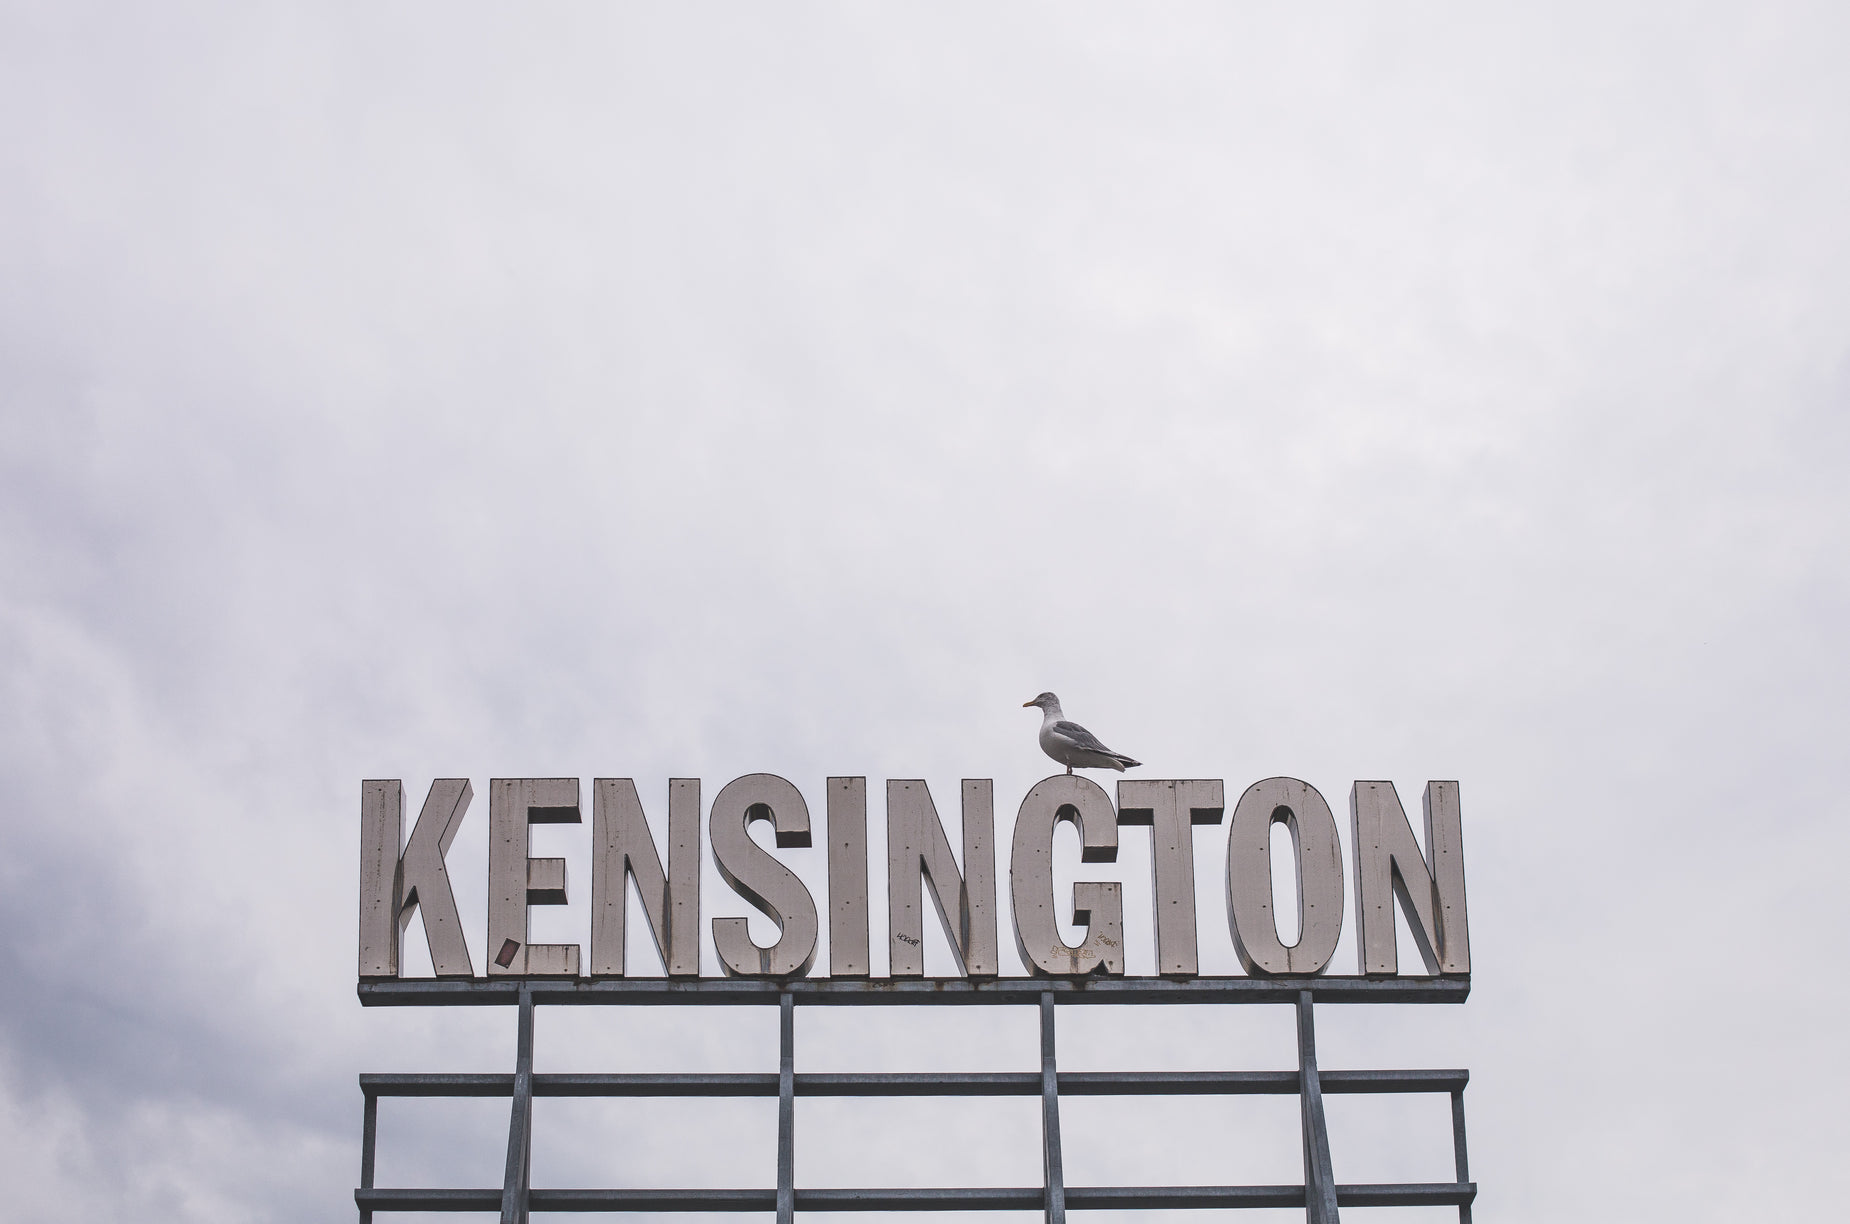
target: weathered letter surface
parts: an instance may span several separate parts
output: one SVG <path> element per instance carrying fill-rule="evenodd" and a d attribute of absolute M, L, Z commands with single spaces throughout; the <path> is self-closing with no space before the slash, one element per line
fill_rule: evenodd
<path fill-rule="evenodd" d="M 528 944 L 528 906 L 540 904 L 565 904 L 567 896 L 566 863 L 563 858 L 530 858 L 530 825 L 542 823 L 581 823 L 579 779 L 575 778 L 491 779 L 488 948 L 490 976 L 578 976 L 581 952 L 577 944 Z"/>
<path fill-rule="evenodd" d="M 403 794 L 400 780 L 370 780 L 363 783 L 360 961 L 360 977 L 399 977 L 402 934 L 415 910 L 420 911 L 434 970 L 438 977 L 472 977 L 473 969 L 444 861 L 471 801 L 472 790 L 468 779 L 439 779 L 433 782 L 410 839 L 401 856 Z"/>
<path fill-rule="evenodd" d="M 888 780 L 887 788 L 889 931 L 891 975 L 895 977 L 923 977 L 925 964 L 921 880 L 930 880 L 931 897 L 961 975 L 986 978 L 998 974 L 993 837 L 993 783 L 987 779 L 965 779 L 962 786 L 963 872 L 959 869 L 924 780 Z"/>
<path fill-rule="evenodd" d="M 1424 793 L 1426 856 L 1422 854 L 1391 781 L 1357 781 L 1351 791 L 1352 843 L 1357 879 L 1359 972 L 1369 975 L 1394 975 L 1398 971 L 1393 899 L 1397 898 L 1429 974 L 1469 974 L 1470 966 L 1458 784 L 1454 781 L 1429 781 Z"/>
<path fill-rule="evenodd" d="M 590 954 L 592 975 L 624 976 L 628 878 L 633 877 L 658 954 L 669 976 L 684 977 L 699 975 L 700 780 L 671 779 L 669 788 L 667 872 L 663 868 L 633 780 L 601 778 L 594 781 L 593 828 L 593 891 Z"/>
<path fill-rule="evenodd" d="M 1229 837 L 1227 887 L 1229 918 L 1237 953 L 1249 974 L 1318 974 L 1328 966 L 1340 936 L 1343 905 L 1343 878 L 1338 833 L 1328 804 L 1315 788 L 1297 779 L 1275 777 L 1250 786 L 1236 806 Z M 1292 835 L 1299 907 L 1298 939 L 1288 948 L 1280 939 L 1276 921 L 1270 839 L 1277 824 L 1284 824 Z"/>
<path fill-rule="evenodd" d="M 1074 922 L 1087 927 L 1086 937 L 1078 947 L 1067 946 L 1059 934 L 1053 891 L 1052 846 L 1054 830 L 1060 820 L 1073 820 L 1081 836 L 1083 862 L 1115 861 L 1117 853 L 1117 820 L 1109 795 L 1093 781 L 1076 775 L 1056 775 L 1039 782 L 1026 796 L 1018 812 L 1011 858 L 1011 904 L 1017 940 L 1024 963 L 1036 975 L 1081 976 L 1096 972 L 1119 975 L 1124 972 L 1122 887 L 1116 882 L 1081 882 L 1074 885 Z"/>
<path fill-rule="evenodd" d="M 761 819 L 771 821 L 779 847 L 805 847 L 811 844 L 808 808 L 797 788 L 782 777 L 753 773 L 730 782 L 714 799 L 709 818 L 709 835 L 718 871 L 733 889 L 778 924 L 779 938 L 771 948 L 759 948 L 750 939 L 746 918 L 715 918 L 712 923 L 714 943 L 722 965 L 730 975 L 782 977 L 804 975 L 814 958 L 819 934 L 817 909 L 802 879 L 751 839 L 748 823 Z"/>
<path fill-rule="evenodd" d="M 1152 826 L 1152 865 L 1158 973 L 1167 976 L 1195 976 L 1198 972 L 1198 954 L 1192 825 L 1222 823 L 1224 808 L 1224 786 L 1221 780 L 1121 780 L 1118 784 L 1118 824 Z"/>

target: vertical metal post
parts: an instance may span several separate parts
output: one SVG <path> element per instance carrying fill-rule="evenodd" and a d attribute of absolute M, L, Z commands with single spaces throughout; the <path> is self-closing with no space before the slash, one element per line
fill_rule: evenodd
<path fill-rule="evenodd" d="M 1299 991 L 1296 1012 L 1300 1068 L 1300 1093 L 1305 1181 L 1306 1219 L 1309 1224 L 1338 1224 L 1339 1217 L 1326 1122 L 1316 1055 L 1312 991 Z"/>
<path fill-rule="evenodd" d="M 1055 1053 L 1055 1012 L 1054 995 L 1044 991 L 1040 997 L 1041 1041 L 1041 1079 L 1043 1114 L 1044 1199 L 1044 1217 L 1047 1224 L 1064 1224 L 1066 1211 L 1058 1105 L 1058 1089 Z"/>
<path fill-rule="evenodd" d="M 790 991 L 783 991 L 779 996 L 780 1052 L 778 1124 L 776 1224 L 794 1224 L 794 999 Z"/>
<path fill-rule="evenodd" d="M 1462 1088 L 1452 1091 L 1451 1098 L 1456 1177 L 1460 1184 L 1470 1181 L 1466 1141 L 1466 1130 Z M 1459 1224 L 1472 1224 L 1472 1208 L 1469 1202 L 1459 1204 Z"/>
<path fill-rule="evenodd" d="M 528 1214 L 533 1086 L 534 1013 L 531 986 L 524 981 L 520 987 L 517 1029 L 517 1051 L 507 1157 L 505 1167 L 500 1224 L 527 1224 Z"/>
<path fill-rule="evenodd" d="M 360 1187 L 369 1190 L 374 1187 L 375 1179 L 378 1098 L 374 1092 L 364 1090 L 364 1100 Z M 372 1224 L 372 1209 L 360 1209 L 359 1214 L 359 1224 Z"/>

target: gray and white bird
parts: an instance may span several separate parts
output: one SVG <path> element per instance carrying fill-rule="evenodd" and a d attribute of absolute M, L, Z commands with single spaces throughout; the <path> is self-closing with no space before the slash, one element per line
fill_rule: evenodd
<path fill-rule="evenodd" d="M 1109 768 L 1121 772 L 1130 767 L 1140 766 L 1141 762 L 1109 749 L 1084 727 L 1065 719 L 1058 697 L 1051 692 L 1044 692 L 1025 704 L 1024 708 L 1037 707 L 1043 710 L 1043 721 L 1038 738 L 1039 744 L 1048 756 L 1067 767 L 1066 772 L 1071 774 L 1075 768 Z"/>

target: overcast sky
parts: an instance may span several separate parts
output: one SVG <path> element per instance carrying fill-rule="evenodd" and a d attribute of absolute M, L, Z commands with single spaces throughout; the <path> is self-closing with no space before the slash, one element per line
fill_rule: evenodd
<path fill-rule="evenodd" d="M 363 1010 L 353 997 L 360 780 L 470 776 L 479 798 L 450 857 L 473 956 L 483 965 L 488 778 L 633 776 L 659 829 L 670 777 L 788 776 L 821 817 L 827 775 L 884 778 L 924 777 L 949 815 L 962 777 L 994 777 L 1000 826 L 1048 766 L 1022 702 L 1045 688 L 1149 777 L 1305 778 L 1341 813 L 1354 779 L 1460 780 L 1476 976 L 1464 1008 L 1320 1009 L 1325 1066 L 1464 1066 L 1480 1221 L 1825 1219 L 1845 1196 L 1846 530 L 1850 510 L 1850 21 L 1836 4 L 1283 7 L 1035 5 L 97 5 L 4 1 L 0 21 L 0 910 L 0 1163 L 21 1220 L 289 1222 L 352 1218 L 363 1070 L 511 1070 L 511 1013 Z M 1032 1102 L 803 1103 L 799 1184 L 1033 1184 L 1040 1173 Z M 539 1110 L 538 1185 L 771 1184 L 769 1104 L 546 1103 Z M 1070 1183 L 1298 1181 L 1295 1102 L 1067 1103 Z M 541 1069 L 772 1070 L 771 1012 L 541 1014 Z M 1273 1008 L 1062 1014 L 1063 1067 L 1290 1067 L 1289 1016 Z M 1033 1068 L 1032 1015 L 802 1014 L 799 1070 Z M 381 1184 L 498 1184 L 506 1102 L 385 1104 Z M 1331 1104 L 1338 1181 L 1450 1178 L 1444 1102 L 1342 1099 Z M 588 827 L 540 829 L 535 847 L 571 858 L 573 905 L 534 915 L 535 939 L 587 938 Z M 1204 969 L 1236 973 L 1220 888 L 1225 827 L 1199 831 Z M 1131 972 L 1151 971 L 1147 837 L 1132 830 L 1119 862 L 1085 874 L 1126 880 Z M 708 869 L 706 916 L 748 912 Z M 821 896 L 821 848 L 789 855 Z M 1345 1212 L 1418 1224 L 1452 1212 Z"/>

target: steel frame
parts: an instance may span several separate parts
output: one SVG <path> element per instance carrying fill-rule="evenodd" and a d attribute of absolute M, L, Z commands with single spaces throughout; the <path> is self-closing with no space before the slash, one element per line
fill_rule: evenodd
<path fill-rule="evenodd" d="M 1315 1049 L 1315 1003 L 1462 1003 L 1469 994 L 1469 978 L 1315 978 L 791 980 L 374 980 L 360 983 L 359 998 L 367 1006 L 513 1005 L 518 1009 L 514 1074 L 366 1074 L 359 1077 L 364 1101 L 360 1187 L 354 1192 L 361 1224 L 370 1224 L 375 1211 L 499 1211 L 502 1224 L 525 1224 L 531 1211 L 663 1211 L 775 1212 L 778 1224 L 790 1224 L 800 1211 L 1041 1210 L 1048 1224 L 1063 1224 L 1068 1209 L 1305 1207 L 1307 1224 L 1337 1224 L 1340 1206 L 1456 1205 L 1461 1224 L 1469 1224 L 1477 1186 L 1469 1180 L 1463 1096 L 1470 1075 L 1464 1070 L 1320 1070 Z M 795 1097 L 1037 1096 L 1042 1100 L 1043 1181 L 1040 1187 L 805 1189 L 795 1186 Z M 747 1189 L 537 1189 L 530 1186 L 532 1101 L 537 1097 L 777 1097 L 777 1186 Z M 1058 1119 L 1061 1096 L 1294 1094 L 1300 1098 L 1305 1179 L 1303 1185 L 1067 1187 Z M 536 1005 L 775 1005 L 779 1016 L 780 1054 L 777 1074 L 535 1074 L 532 1069 Z M 794 1013 L 799 1005 L 934 1005 L 1036 1005 L 1040 1016 L 1041 1064 L 1038 1073 L 797 1074 Z M 1059 1072 L 1055 1055 L 1055 1016 L 1060 1005 L 1203 1002 L 1288 1004 L 1295 1009 L 1299 1057 L 1297 1070 L 1229 1072 Z M 501 1188 L 449 1189 L 378 1188 L 374 1185 L 378 1105 L 380 1097 L 499 1097 L 512 1098 L 507 1155 Z M 1447 1093 L 1451 1098 L 1455 1183 L 1337 1184 L 1333 1177 L 1323 1097 L 1350 1093 Z"/>

